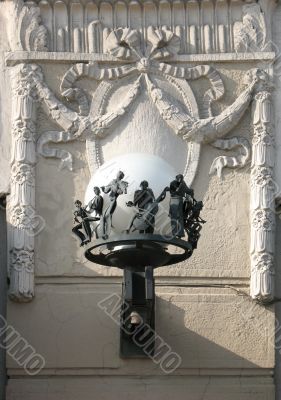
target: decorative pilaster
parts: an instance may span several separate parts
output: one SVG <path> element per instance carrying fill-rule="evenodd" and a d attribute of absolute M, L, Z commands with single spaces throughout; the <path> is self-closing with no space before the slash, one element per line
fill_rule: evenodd
<path fill-rule="evenodd" d="M 274 252 L 275 230 L 275 204 L 274 199 L 276 188 L 273 177 L 274 157 L 274 142 L 272 98 L 270 85 L 265 82 L 256 94 L 252 105 L 254 133 L 252 143 L 251 189 L 251 200 L 250 204 L 251 222 L 251 295 L 253 298 L 263 302 L 267 302 L 272 300 L 274 296 Z"/>
<path fill-rule="evenodd" d="M 12 112 L 12 143 L 11 176 L 11 192 L 8 201 L 9 243 L 10 260 L 9 269 L 10 284 L 9 295 L 11 299 L 22 302 L 30 301 L 34 295 L 34 239 L 38 226 L 38 217 L 35 211 L 35 173 L 36 151 L 36 140 L 35 136 L 36 128 L 36 89 L 34 79 L 34 74 L 41 77 L 40 68 L 34 65 L 21 64 L 13 69 L 12 82 L 13 99 Z"/>

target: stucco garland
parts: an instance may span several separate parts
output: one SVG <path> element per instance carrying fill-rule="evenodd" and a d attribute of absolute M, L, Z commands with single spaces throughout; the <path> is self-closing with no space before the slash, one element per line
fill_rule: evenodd
<path fill-rule="evenodd" d="M 165 72 L 158 62 L 151 63 L 149 59 L 144 57 L 134 66 L 121 66 L 111 70 L 94 65 L 77 65 L 69 70 L 63 80 L 61 88 L 62 94 L 69 99 L 76 100 L 80 106 L 79 113 L 68 108 L 58 100 L 45 83 L 39 67 L 33 64 L 21 64 L 15 68 L 12 81 L 13 87 L 13 130 L 11 195 L 9 200 L 10 242 L 10 298 L 19 301 L 29 301 L 34 295 L 34 242 L 35 188 L 34 173 L 36 158 L 36 107 L 39 99 L 44 106 L 46 113 L 61 127 L 62 131 L 48 131 L 40 137 L 37 146 L 39 153 L 47 157 L 59 157 L 70 170 L 73 162 L 69 152 L 48 147 L 49 143 L 69 142 L 79 138 L 84 140 L 94 138 L 94 156 L 99 157 L 97 139 L 106 135 L 109 128 L 127 112 L 141 90 L 146 90 L 164 120 L 174 132 L 188 142 L 200 144 L 210 144 L 222 148 L 227 145 L 218 141 L 235 127 L 246 111 L 254 97 L 253 110 L 254 136 L 252 141 L 251 204 L 251 296 L 265 302 L 273 299 L 274 214 L 273 153 L 271 99 L 268 74 L 261 70 L 251 70 L 247 75 L 247 86 L 234 103 L 228 107 L 219 115 L 201 119 L 191 113 L 186 104 L 186 110 L 177 105 L 172 95 L 161 88 L 153 77 L 153 73 L 162 74 L 163 79 L 173 80 L 174 86 L 184 87 L 178 82 L 207 76 L 213 88 L 212 96 L 214 101 L 223 95 L 224 89 L 222 82 L 217 72 L 208 66 L 200 66 L 190 69 L 172 67 L 165 63 Z M 80 75 L 103 81 L 104 77 L 117 81 L 126 78 L 128 72 L 136 77 L 122 103 L 112 111 L 98 115 L 83 115 L 87 110 L 85 99 L 73 86 Z M 243 143 L 246 154 L 236 160 L 223 159 L 215 160 L 214 169 L 220 170 L 224 166 L 242 166 L 248 159 L 248 146 Z M 241 146 L 241 138 L 232 138 L 232 146 Z M 157 54 L 157 42 L 152 47 L 151 54 Z M 175 36 L 166 31 L 165 35 L 175 42 Z M 162 57 L 165 53 L 161 45 Z M 112 85 L 106 88 L 111 91 Z M 196 165 L 192 173 L 196 173 Z M 104 96 L 100 96 L 101 103 Z M 183 92 L 179 93 L 184 98 Z"/>

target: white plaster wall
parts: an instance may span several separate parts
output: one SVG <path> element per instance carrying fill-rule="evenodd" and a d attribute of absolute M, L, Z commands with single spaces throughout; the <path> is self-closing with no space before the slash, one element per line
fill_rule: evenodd
<path fill-rule="evenodd" d="M 270 370 L 273 366 L 272 360 L 274 353 L 270 334 L 274 326 L 271 309 L 266 309 L 262 306 L 252 304 L 251 300 L 239 297 L 232 289 L 224 288 L 200 287 L 196 288 L 156 287 L 156 326 L 157 334 L 161 336 L 182 359 L 180 366 L 173 374 L 187 375 L 200 369 L 208 371 L 213 375 L 215 370 L 229 369 L 231 375 L 239 373 L 247 374 L 258 368 Z M 119 354 L 119 326 L 99 308 L 97 303 L 113 293 L 121 295 L 121 284 L 117 281 L 102 284 L 93 280 L 89 283 L 85 280 L 81 283 L 70 284 L 65 279 L 56 282 L 37 286 L 37 298 L 27 307 L 9 304 L 9 317 L 15 326 L 46 360 L 43 375 L 70 368 L 78 374 L 83 374 L 83 369 L 88 369 L 90 374 L 137 375 L 163 375 L 163 371 L 149 359 L 140 360 L 120 359 Z M 9 359 L 8 368 L 12 374 L 21 373 L 15 360 Z M 19 306 L 21 310 L 21 319 L 17 316 Z M 40 329 L 43 334 L 38 334 Z"/>
<path fill-rule="evenodd" d="M 205 398 L 210 400 L 227 399 L 236 400 L 273 399 L 274 386 L 271 377 L 273 365 L 273 348 L 270 334 L 274 329 L 274 320 L 271 309 L 266 310 L 263 306 L 253 305 L 252 301 L 239 296 L 230 289 L 208 288 L 157 288 L 156 313 L 156 332 L 183 358 L 180 367 L 170 375 L 164 374 L 158 365 L 149 360 L 121 360 L 118 353 L 119 341 L 119 327 L 97 307 L 97 302 L 112 293 L 120 293 L 121 283 L 98 283 L 85 281 L 81 284 L 60 279 L 49 283 L 43 282 L 37 286 L 37 297 L 29 306 L 13 304 L 8 305 L 9 319 L 13 324 L 46 360 L 46 365 L 36 380 L 28 378 L 13 360 L 8 359 L 8 369 L 10 378 L 8 388 L 8 400 L 32 399 L 64 400 L 113 399 L 117 393 L 127 399 L 171 399 L 171 393 L 176 400 Z"/>

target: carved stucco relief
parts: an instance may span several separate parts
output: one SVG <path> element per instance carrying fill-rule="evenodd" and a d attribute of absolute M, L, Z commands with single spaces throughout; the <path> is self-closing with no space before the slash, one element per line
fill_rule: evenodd
<path fill-rule="evenodd" d="M 86 2 L 58 1 L 52 2 L 47 0 L 33 2 L 34 7 L 37 4 L 48 32 L 50 51 L 63 51 L 93 53 L 106 53 L 108 44 L 107 37 L 118 28 L 132 28 L 144 32 L 141 45 L 144 50 L 150 26 L 155 26 L 168 29 L 180 38 L 180 54 L 222 53 L 236 51 L 264 51 L 264 43 L 267 37 L 267 30 L 263 12 L 259 4 L 254 3 L 242 5 L 234 1 L 222 1 L 206 2 L 181 0 L 174 2 L 163 1 L 147 2 L 138 2 L 133 0 L 113 2 L 101 1 Z"/>
<path fill-rule="evenodd" d="M 126 3 L 121 1 L 111 4 L 106 1 L 72 2 L 71 0 L 51 2 L 47 1 L 30 1 L 22 3 L 22 7 L 17 14 L 18 23 L 10 38 L 13 50 L 70 52 L 79 53 L 107 53 L 115 42 L 121 41 L 126 29 L 133 29 L 143 32 L 140 43 L 142 49 L 145 53 L 147 49 L 147 39 L 153 26 L 174 33 L 178 38 L 178 54 L 192 54 L 236 52 L 254 52 L 271 50 L 270 37 L 270 27 L 265 17 L 263 1 L 241 5 L 234 1 L 228 2 L 224 1 L 206 2 L 200 5 L 198 1 L 191 2 L 182 0 L 173 3 L 165 2 L 145 2 L 144 4 L 131 0 Z"/>
<path fill-rule="evenodd" d="M 222 98 L 224 94 L 224 85 L 219 74 L 214 68 L 207 65 L 199 65 L 195 67 L 182 67 L 169 64 L 168 58 L 179 50 L 179 38 L 168 30 L 151 29 L 147 39 L 150 44 L 146 57 L 140 49 L 140 35 L 136 30 L 120 29 L 112 33 L 114 39 L 109 37 L 110 44 L 108 48 L 119 60 L 117 67 L 106 67 L 94 62 L 87 64 L 77 64 L 69 69 L 63 78 L 60 89 L 63 96 L 68 100 L 76 101 L 79 106 L 79 128 L 73 137 L 65 135 L 62 141 L 72 140 L 78 137 L 87 139 L 87 149 L 95 146 L 96 150 L 90 153 L 96 155 L 95 160 L 89 158 L 89 162 L 99 167 L 101 157 L 97 141 L 106 136 L 110 127 L 126 112 L 138 96 L 141 89 L 145 90 L 154 103 L 163 119 L 172 130 L 186 141 L 189 149 L 188 160 L 196 166 L 191 171 L 189 163 L 186 164 L 185 175 L 187 181 L 190 185 L 194 178 L 199 158 L 200 143 L 208 143 L 219 149 L 228 149 L 239 148 L 240 154 L 236 157 L 222 156 L 215 159 L 211 169 L 212 173 L 216 172 L 220 175 L 223 167 L 243 167 L 249 159 L 250 153 L 249 144 L 246 139 L 240 138 L 220 139 L 236 125 L 244 113 L 251 99 L 251 94 L 255 84 L 254 80 L 231 107 L 217 117 L 212 116 L 212 103 Z M 187 81 L 197 80 L 201 78 L 208 78 L 211 88 L 204 94 L 202 114 L 207 118 L 200 120 L 197 115 L 193 115 L 195 99 L 192 107 L 190 102 L 193 95 Z M 101 82 L 93 99 L 96 111 L 95 115 L 89 113 L 89 107 L 86 94 L 74 85 L 79 78 L 93 79 Z M 131 77 L 135 81 L 121 104 L 108 114 L 106 111 L 106 104 L 114 92 L 117 85 L 128 84 L 126 77 Z M 59 157 L 58 151 L 47 146 L 48 142 L 57 142 L 62 134 L 55 132 L 49 132 L 41 137 L 39 141 L 39 152 L 43 155 L 50 157 Z M 170 83 L 180 95 L 187 110 L 175 106 L 176 102 L 175 98 L 156 83 L 155 77 L 163 79 Z M 60 153 L 64 163 L 71 169 L 72 158 L 70 154 Z M 116 44 L 117 36 L 126 46 Z M 231 114 L 236 115 L 233 119 Z M 95 137 L 93 142 L 93 132 Z"/>
<path fill-rule="evenodd" d="M 252 107 L 254 131 L 252 142 L 251 188 L 250 216 L 251 220 L 251 292 L 253 297 L 259 300 L 272 300 L 274 289 L 274 259 L 275 237 L 275 206 L 276 184 L 274 180 L 274 136 L 272 106 L 272 87 L 266 80 L 255 95 Z"/>
<path fill-rule="evenodd" d="M 265 136 L 269 136 L 268 98 L 261 101 L 260 96 L 264 97 L 267 92 L 263 89 L 268 83 L 268 75 L 260 70 L 250 70 L 246 76 L 246 87 L 234 103 L 214 117 L 212 113 L 212 103 L 220 99 L 224 94 L 224 84 L 217 70 L 208 65 L 199 65 L 195 67 L 178 66 L 170 62 L 171 57 L 181 51 L 181 38 L 166 27 L 162 30 L 148 25 L 144 38 L 137 30 L 126 28 L 119 28 L 108 33 L 102 40 L 107 52 L 116 58 L 115 66 L 109 67 L 99 62 L 77 64 L 70 68 L 62 79 L 60 90 L 66 100 L 77 102 L 78 112 L 74 111 L 58 100 L 45 83 L 39 67 L 33 64 L 23 64 L 15 67 L 13 79 L 14 103 L 13 119 L 12 178 L 11 195 L 9 205 L 9 219 L 11 227 L 10 246 L 10 298 L 20 301 L 29 301 L 34 295 L 34 225 L 36 217 L 35 206 L 35 188 L 34 175 L 36 146 L 35 139 L 37 98 L 51 119 L 63 130 L 46 132 L 40 136 L 37 145 L 37 152 L 46 157 L 53 157 L 61 159 L 62 165 L 72 169 L 72 155 L 66 150 L 54 147 L 54 144 L 78 140 L 85 140 L 89 166 L 91 170 L 100 166 L 102 159 L 102 150 L 99 140 L 109 134 L 111 128 L 128 112 L 141 91 L 145 91 L 155 105 L 163 120 L 188 145 L 188 154 L 185 172 L 186 181 L 191 184 L 195 176 L 199 160 L 200 146 L 205 143 L 224 150 L 238 148 L 238 156 L 220 156 L 215 159 L 209 172 L 220 175 L 224 167 L 243 167 L 250 159 L 250 146 L 245 138 L 236 137 L 224 139 L 223 137 L 233 129 L 243 116 L 253 99 L 255 132 L 252 145 L 253 153 L 251 187 L 252 194 L 251 209 L 252 214 L 251 221 L 251 291 L 254 298 L 267 301 L 273 297 L 273 259 L 274 217 L 271 210 L 269 184 L 272 177 L 273 160 L 272 149 L 265 140 L 257 141 L 262 130 Z M 195 99 L 187 81 L 203 78 L 208 79 L 211 88 L 205 94 L 203 104 L 203 118 L 199 118 Z M 87 94 L 75 85 L 76 81 L 82 78 L 91 79 L 100 82 L 92 100 L 95 104 L 96 113 L 92 113 Z M 128 84 L 128 79 L 132 79 L 128 91 L 122 102 L 111 111 L 107 111 L 107 104 L 118 86 Z M 172 95 L 159 85 L 159 77 L 173 86 L 184 102 L 181 107 Z M 256 175 L 261 176 L 262 185 Z"/>
<path fill-rule="evenodd" d="M 13 70 L 12 85 L 13 95 L 14 99 L 12 107 L 12 148 L 11 171 L 11 192 L 8 203 L 8 210 L 10 257 L 9 269 L 10 283 L 9 295 L 12 300 L 27 301 L 31 300 L 34 294 L 34 231 L 36 227 L 35 194 L 35 174 L 36 152 L 36 113 L 37 91 L 33 76 L 38 75 L 39 79 L 43 79 L 38 67 L 33 65 L 23 65 Z"/>
<path fill-rule="evenodd" d="M 20 9 L 20 2 L 19 2 L 14 14 L 14 16 L 16 19 L 17 23 L 11 24 L 10 28 L 12 29 L 10 33 L 9 38 L 11 46 L 14 51 L 40 51 L 45 52 L 49 50 L 49 45 L 50 39 L 47 27 L 43 24 L 41 16 L 40 9 L 34 2 L 27 2 L 23 3 Z"/>
<path fill-rule="evenodd" d="M 268 43 L 266 43 L 266 25 L 264 15 L 259 4 L 253 3 L 255 4 L 247 4 L 242 7 L 242 22 L 234 22 L 234 47 L 235 51 L 240 52 L 244 52 L 264 50 Z"/>

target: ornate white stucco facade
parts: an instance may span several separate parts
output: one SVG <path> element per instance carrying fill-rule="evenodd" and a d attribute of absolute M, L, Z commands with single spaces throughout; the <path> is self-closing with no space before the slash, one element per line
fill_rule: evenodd
<path fill-rule="evenodd" d="M 157 1 L 95 1 L 48 0 L 23 2 L 9 0 L 0 3 L 1 41 L 0 114 L 1 178 L 0 193 L 7 194 L 9 300 L 7 315 L 9 323 L 44 357 L 45 367 L 34 376 L 30 374 L 12 357 L 7 358 L 7 399 L 65 400 L 112 399 L 117 395 L 129 399 L 164 399 L 269 400 L 280 397 L 278 379 L 273 379 L 280 357 L 274 338 L 278 327 L 278 306 L 273 305 L 279 296 L 280 222 L 276 209 L 280 196 L 280 114 L 281 89 L 279 67 L 281 7 L 274 0 L 248 1 Z M 111 293 L 121 293 L 122 272 L 88 263 L 71 233 L 74 199 L 83 197 L 90 178 L 101 165 L 116 156 L 137 152 L 159 155 L 184 175 L 186 181 L 204 203 L 203 217 L 207 220 L 198 248 L 190 260 L 174 266 L 159 269 L 156 273 L 156 331 L 182 359 L 177 371 L 165 375 L 159 366 L 150 360 L 128 360 L 119 358 L 118 327 L 98 308 L 98 302 Z"/>

